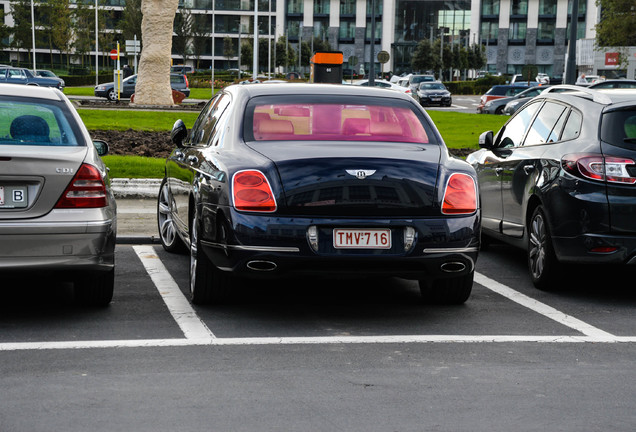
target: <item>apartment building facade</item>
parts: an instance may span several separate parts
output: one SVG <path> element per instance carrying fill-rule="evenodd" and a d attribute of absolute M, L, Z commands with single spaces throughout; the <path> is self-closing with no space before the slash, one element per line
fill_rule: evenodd
<path fill-rule="evenodd" d="M 233 56 L 226 56 L 223 49 L 224 39 L 229 36 L 237 48 L 241 39 L 253 38 L 254 19 L 257 15 L 259 37 L 274 42 L 281 36 L 287 36 L 290 46 L 296 49 L 301 41 L 310 41 L 313 37 L 328 41 L 332 49 L 344 52 L 345 68 L 353 67 L 346 62 L 354 56 L 358 61 L 356 68 L 361 67 L 368 71 L 371 59 L 376 62 L 375 69 L 400 73 L 409 71 L 412 54 L 418 42 L 425 38 L 433 40 L 440 38 L 453 47 L 481 44 L 486 48 L 487 70 L 494 73 L 519 73 L 525 64 L 536 64 L 540 71 L 552 76 L 563 75 L 571 22 L 571 0 L 258 0 L 257 4 L 252 0 L 180 0 L 179 11 L 187 9 L 210 29 L 202 55 L 198 57 L 199 68 L 210 68 L 213 52 L 215 69 L 236 67 L 238 63 L 238 48 Z M 594 0 L 579 0 L 577 27 L 577 39 L 594 39 L 594 25 L 600 17 Z M 108 0 L 99 6 L 113 10 L 115 23 L 120 18 L 126 0 Z M 0 0 L 0 5 L 4 8 L 6 24 L 12 25 L 10 0 Z M 48 46 L 37 46 L 36 53 L 46 63 L 50 50 Z M 390 58 L 386 64 L 377 63 L 377 54 L 381 51 L 389 52 Z M 11 61 L 29 50 L 25 47 L 21 52 L 8 50 Z M 100 47 L 100 53 L 106 57 L 112 47 Z M 371 21 L 375 19 L 375 35 L 371 37 Z M 184 61 L 178 53 L 173 53 L 174 61 Z M 288 65 L 288 70 L 298 69 L 293 65 Z M 194 65 L 193 57 L 185 60 Z M 252 65 L 241 65 L 249 70 Z"/>

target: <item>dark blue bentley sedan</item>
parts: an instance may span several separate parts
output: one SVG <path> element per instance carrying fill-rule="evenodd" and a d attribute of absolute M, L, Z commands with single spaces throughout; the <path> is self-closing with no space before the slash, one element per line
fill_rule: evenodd
<path fill-rule="evenodd" d="M 475 170 L 464 161 L 451 157 L 438 131 L 424 110 L 408 95 L 375 88 L 320 84 L 229 85 L 207 103 L 189 133 L 180 119 L 175 123 L 171 137 L 176 147 L 167 161 L 158 201 L 158 220 L 161 242 L 168 252 L 189 248 L 191 258 L 190 273 L 191 300 L 195 303 L 220 302 L 230 293 L 234 276 L 262 278 L 307 275 L 329 277 L 337 275 L 392 276 L 418 280 L 423 297 L 428 302 L 460 304 L 469 299 L 479 246 L 480 217 Z"/>

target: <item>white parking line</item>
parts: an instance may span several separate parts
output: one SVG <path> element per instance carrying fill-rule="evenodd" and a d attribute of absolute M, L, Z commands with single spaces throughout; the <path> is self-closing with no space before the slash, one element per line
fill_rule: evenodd
<path fill-rule="evenodd" d="M 185 338 L 173 339 L 108 340 L 96 341 L 70 341 L 50 342 L 0 343 L 0 351 L 68 349 L 131 348 L 197 346 L 300 345 L 329 344 L 397 344 L 420 343 L 505 343 L 518 342 L 541 343 L 636 343 L 636 337 L 621 337 L 610 334 L 531 298 L 479 273 L 475 273 L 475 282 L 494 292 L 559 323 L 580 332 L 582 336 L 555 335 L 549 336 L 527 335 L 421 335 L 290 337 L 236 338 L 217 338 L 199 318 L 151 246 L 133 246 L 170 312 L 184 333 Z"/>
<path fill-rule="evenodd" d="M 487 288 L 529 309 L 592 338 L 599 341 L 615 341 L 617 337 L 611 334 L 590 325 L 578 319 L 563 313 L 552 307 L 531 298 L 475 271 L 474 281 Z"/>
<path fill-rule="evenodd" d="M 213 334 L 205 324 L 200 319 L 182 292 L 155 252 L 153 247 L 149 245 L 133 246 L 133 247 L 160 294 L 173 317 L 183 332 L 186 339 L 197 341 L 210 341 L 216 337 Z"/>

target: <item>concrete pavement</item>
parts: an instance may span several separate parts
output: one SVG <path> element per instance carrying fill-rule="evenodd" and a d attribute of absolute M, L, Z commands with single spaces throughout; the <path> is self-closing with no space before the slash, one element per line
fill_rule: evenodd
<path fill-rule="evenodd" d="M 130 244 L 153 243 L 159 243 L 159 238 L 156 211 L 157 207 L 157 197 L 161 180 L 157 179 L 112 179 L 111 185 L 117 204 L 117 218 L 118 222 L 117 233 L 117 242 Z"/>

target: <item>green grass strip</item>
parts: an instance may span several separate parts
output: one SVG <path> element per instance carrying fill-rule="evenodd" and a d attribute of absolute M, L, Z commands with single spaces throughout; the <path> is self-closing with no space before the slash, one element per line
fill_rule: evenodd
<path fill-rule="evenodd" d="M 107 155 L 102 157 L 103 161 L 109 169 L 109 174 L 111 178 L 164 178 L 165 159 L 148 157 L 136 156 Z"/>

